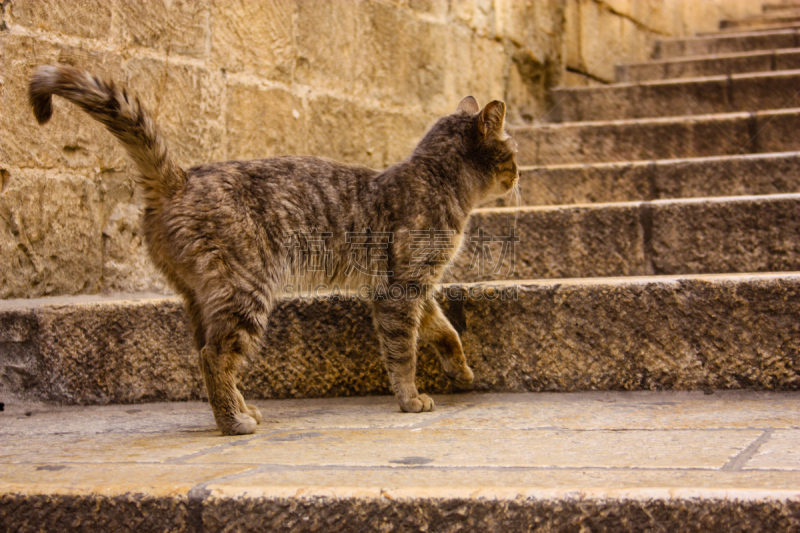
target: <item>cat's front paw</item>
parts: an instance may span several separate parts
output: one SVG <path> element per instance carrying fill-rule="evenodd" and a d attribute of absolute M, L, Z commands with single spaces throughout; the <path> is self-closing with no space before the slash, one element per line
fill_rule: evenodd
<path fill-rule="evenodd" d="M 468 366 L 464 366 L 454 371 L 446 372 L 446 375 L 450 381 L 452 381 L 455 386 L 461 388 L 470 388 L 470 387 L 474 380 L 474 374 Z"/>
<path fill-rule="evenodd" d="M 400 404 L 401 409 L 405 412 L 415 412 L 413 413 L 422 412 L 433 411 L 435 407 L 434 400 L 425 394 L 419 394 L 418 396 L 405 401 L 401 401 Z"/>
<path fill-rule="evenodd" d="M 237 413 L 235 416 L 221 423 L 218 422 L 218 426 L 223 435 L 238 435 L 251 434 L 255 432 L 258 423 L 254 417 L 244 413 Z"/>
<path fill-rule="evenodd" d="M 246 407 L 247 408 L 246 413 L 250 416 L 255 420 L 257 424 L 261 423 L 263 418 L 258 408 L 252 405 L 247 404 Z"/>

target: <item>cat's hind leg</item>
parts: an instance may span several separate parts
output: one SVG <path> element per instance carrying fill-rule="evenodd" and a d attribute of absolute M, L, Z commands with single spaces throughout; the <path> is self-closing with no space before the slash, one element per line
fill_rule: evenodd
<path fill-rule="evenodd" d="M 206 344 L 206 337 L 205 328 L 203 324 L 202 309 L 197 305 L 195 297 L 192 292 L 185 290 L 183 295 L 186 307 L 193 333 L 193 338 L 197 351 L 201 352 Z M 259 423 L 262 421 L 262 417 L 258 409 L 251 405 L 247 405 L 241 393 L 236 388 L 235 393 L 238 407 L 241 412 L 248 414 Z"/>
<path fill-rule="evenodd" d="M 238 364 L 242 358 L 255 352 L 260 348 L 261 336 L 266 324 L 267 310 L 248 307 L 247 312 L 243 312 L 241 306 L 235 313 L 230 310 L 219 310 L 213 314 L 204 316 L 205 338 L 206 344 L 200 351 L 200 367 L 204 377 L 210 403 L 217 425 L 223 434 L 228 435 L 253 433 L 263 418 L 256 407 L 247 404 L 236 385 L 236 373 Z"/>
<path fill-rule="evenodd" d="M 433 299 L 424 299 L 422 306 L 422 315 L 420 323 L 420 340 L 433 346 L 437 353 L 445 374 L 457 387 L 467 388 L 474 380 L 474 374 L 467 364 L 460 338 L 451 323 L 444 315 L 437 301 Z"/>
<path fill-rule="evenodd" d="M 434 410 L 434 402 L 428 395 L 418 393 L 415 382 L 418 334 L 420 306 L 418 301 L 405 299 L 395 300 L 373 300 L 374 321 L 391 387 L 403 411 L 408 412 L 421 412 Z"/>
<path fill-rule="evenodd" d="M 218 427 L 224 435 L 243 434 L 254 433 L 257 424 L 261 421 L 261 413 L 254 407 L 246 404 L 243 397 L 236 387 L 236 366 L 241 358 L 243 338 L 236 332 L 232 332 L 226 338 L 208 342 L 200 352 L 200 365 L 204 378 L 208 394 L 208 398 Z"/>
<path fill-rule="evenodd" d="M 195 347 L 199 352 L 206 345 L 205 334 L 205 329 L 203 323 L 202 309 L 197 304 L 194 294 L 187 290 L 182 291 L 182 292 L 187 313 L 190 321 L 190 325 L 192 330 Z"/>

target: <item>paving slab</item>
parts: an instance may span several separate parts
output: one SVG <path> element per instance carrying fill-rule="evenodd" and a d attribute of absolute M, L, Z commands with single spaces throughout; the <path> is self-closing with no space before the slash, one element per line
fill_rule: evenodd
<path fill-rule="evenodd" d="M 735 74 L 686 79 L 649 81 L 634 83 L 624 83 L 598 87 L 559 88 L 551 90 L 548 94 L 550 109 L 547 116 L 553 122 L 573 122 L 655 117 L 695 115 L 790 108 L 800 106 L 800 70 L 774 72 Z"/>
<path fill-rule="evenodd" d="M 660 159 L 675 159 L 794 151 L 798 149 L 795 132 L 800 124 L 800 108 L 781 110 L 658 118 L 650 118 L 553 124 L 512 128 L 511 131 L 519 147 L 518 164 L 539 166 L 563 164 L 636 161 Z"/>
<path fill-rule="evenodd" d="M 745 52 L 760 50 L 770 50 L 800 47 L 800 39 L 797 29 L 726 33 L 695 37 L 658 40 L 654 43 L 653 59 L 661 59 Z"/>
<path fill-rule="evenodd" d="M 762 434 L 757 430 L 718 431 L 707 433 L 686 431 L 679 435 L 662 431 L 631 431 L 624 434 L 618 431 L 598 431 L 575 434 L 554 430 L 520 431 L 444 430 L 426 429 L 415 434 L 412 448 L 403 438 L 409 430 L 374 430 L 369 432 L 346 430 L 329 430 L 290 432 L 265 439 L 251 440 L 232 450 L 228 448 L 187 460 L 194 465 L 209 462 L 218 464 L 258 462 L 259 458 L 268 457 L 272 463 L 292 465 L 337 465 L 349 467 L 373 467 L 396 464 L 434 464 L 444 467 L 500 467 L 585 468 L 590 462 L 600 468 L 626 467 L 641 468 L 667 468 L 679 463 L 685 468 L 722 468 L 731 457 L 742 450 Z M 377 446 L 370 454 L 364 454 L 364 449 Z M 640 448 L 650 449 L 650 453 L 642 454 Z"/>
<path fill-rule="evenodd" d="M 713 55 L 709 56 L 690 57 L 679 59 L 657 60 L 617 65 L 615 77 L 617 82 L 626 82 L 630 83 L 657 80 L 706 77 L 711 76 L 800 69 L 800 49 L 781 49 L 775 50 Z"/>
<path fill-rule="evenodd" d="M 467 360 L 475 372 L 474 390 L 494 392 L 667 389 L 717 389 L 792 390 L 800 389 L 800 273 L 768 274 L 667 276 L 547 280 L 445 285 L 440 296 L 447 315 L 461 336 Z M 1 394 L 65 403 L 98 404 L 203 398 L 204 391 L 184 311 L 176 298 L 47 304 L 22 301 L 0 303 Z M 374 333 L 369 303 L 351 297 L 330 295 L 307 299 L 282 300 L 273 311 L 261 354 L 242 365 L 240 387 L 247 398 L 329 397 L 384 394 L 390 391 Z M 421 346 L 416 380 L 421 390 L 436 393 L 456 390 L 444 376 L 432 348 Z"/>
<path fill-rule="evenodd" d="M 535 395 L 512 393 L 499 393 L 481 395 L 480 409 L 467 409 L 453 413 L 445 418 L 433 420 L 426 427 L 433 429 L 516 430 L 534 430 L 616 431 L 620 430 L 659 431 L 693 429 L 713 430 L 763 428 L 770 431 L 796 430 L 800 420 L 800 406 L 796 403 L 798 398 L 795 392 L 720 391 L 654 393 L 647 391 L 633 391 L 624 394 L 613 392 L 602 395 L 592 392 L 556 394 L 550 393 Z M 446 401 L 455 401 L 456 396 L 441 397 Z"/>
<path fill-rule="evenodd" d="M 137 531 L 240 531 L 379 530 L 528 531 L 534 525 L 551 531 L 592 530 L 655 530 L 680 526 L 686 531 L 743 528 L 755 531 L 790 531 L 800 527 L 798 504 L 800 493 L 799 439 L 791 439 L 800 429 L 800 392 L 719 391 L 711 395 L 698 392 L 459 394 L 436 397 L 437 411 L 415 415 L 400 412 L 392 397 L 255 401 L 267 418 L 253 435 L 220 437 L 207 404 L 199 402 L 138 404 L 136 411 L 127 406 L 62 407 L 12 402 L 0 416 L 0 525 L 4 530 L 35 531 L 46 529 Z M 198 444 L 185 449 L 179 443 L 188 437 Z M 37 444 L 26 451 L 15 445 L 17 441 Z M 110 447 L 120 455 L 97 453 Z"/>
<path fill-rule="evenodd" d="M 788 152 L 773 154 L 751 154 L 732 156 L 631 162 L 557 165 L 520 168 L 520 198 L 504 197 L 485 206 L 505 207 L 604 203 L 725 196 L 767 195 L 800 192 L 800 152 Z"/>

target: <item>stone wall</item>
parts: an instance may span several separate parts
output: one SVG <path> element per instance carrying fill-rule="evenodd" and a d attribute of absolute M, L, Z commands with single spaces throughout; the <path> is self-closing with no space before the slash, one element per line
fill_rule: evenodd
<path fill-rule="evenodd" d="M 481 102 L 506 98 L 516 121 L 541 113 L 545 87 L 557 83 L 563 10 L 555 0 L 524 2 L 398 0 L 390 2 L 367 0 L 176 1 L 160 0 L 4 0 L 0 36 L 0 173 L 0 298 L 120 291 L 166 290 L 145 256 L 138 220 L 140 212 L 124 152 L 106 131 L 73 107 L 57 99 L 54 119 L 44 127 L 37 126 L 25 100 L 26 81 L 36 65 L 59 62 L 83 66 L 124 83 L 146 103 L 161 124 L 177 162 L 186 167 L 208 161 L 262 157 L 280 154 L 316 154 L 382 168 L 405 157 L 436 116 L 453 111 L 463 95 L 474 94 Z"/>
<path fill-rule="evenodd" d="M 706 6 L 705 19 L 719 18 L 720 5 L 743 3 L 733 0 L 383 0 L 2 0 L 0 17 L 0 299 L 118 291 L 168 290 L 147 259 L 139 226 L 140 209 L 131 179 L 131 166 L 116 141 L 95 122 L 59 99 L 53 120 L 44 127 L 37 126 L 26 103 L 26 82 L 36 65 L 60 62 L 85 67 L 123 83 L 142 99 L 164 130 L 174 157 L 185 167 L 210 161 L 288 154 L 321 155 L 382 168 L 403 158 L 436 117 L 452 111 L 463 96 L 473 94 L 482 104 L 494 98 L 507 100 L 511 122 L 545 120 L 545 89 L 564 82 L 566 66 L 579 80 L 604 79 L 613 60 L 646 56 L 652 38 L 666 34 L 683 34 L 696 28 L 684 21 L 691 3 Z"/>

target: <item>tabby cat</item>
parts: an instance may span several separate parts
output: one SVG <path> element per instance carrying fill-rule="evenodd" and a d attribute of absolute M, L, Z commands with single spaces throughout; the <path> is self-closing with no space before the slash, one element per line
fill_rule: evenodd
<path fill-rule="evenodd" d="M 415 378 L 418 340 L 434 345 L 447 377 L 463 387 L 473 381 L 473 373 L 466 363 L 460 339 L 435 300 L 432 287 L 441 279 L 443 262 L 452 259 L 459 248 L 470 211 L 482 202 L 509 192 L 519 182 L 514 143 L 504 129 L 505 103 L 495 100 L 481 110 L 473 97 L 464 97 L 453 114 L 439 118 L 407 159 L 380 172 L 364 167 L 315 157 L 287 156 L 266 159 L 205 164 L 184 171 L 170 157 L 165 141 L 149 113 L 126 91 L 87 72 L 67 66 L 41 66 L 30 79 L 29 102 L 40 125 L 50 120 L 53 94 L 73 102 L 106 127 L 123 144 L 141 175 L 137 179 L 144 193 L 143 227 L 151 258 L 185 302 L 210 403 L 218 427 L 224 435 L 252 433 L 262 418 L 258 409 L 246 403 L 236 386 L 236 362 L 258 351 L 271 309 L 290 281 L 324 279 L 332 283 L 408 288 L 402 297 L 371 297 L 374 322 L 392 389 L 403 412 L 432 411 L 434 400 L 416 389 Z M 310 269 L 299 254 L 287 253 L 287 247 L 304 249 L 322 239 L 324 246 L 324 269 Z M 415 235 L 427 230 L 450 236 L 428 251 L 415 244 Z"/>

